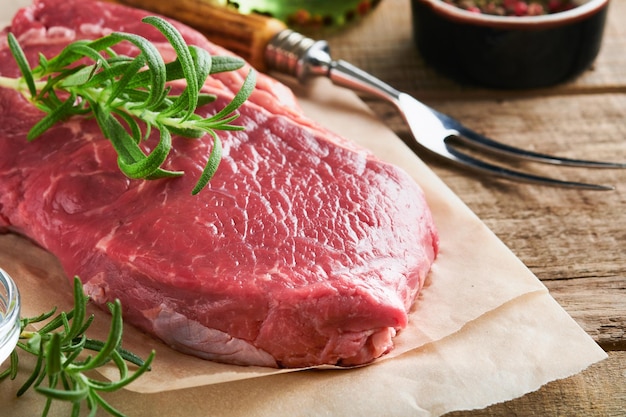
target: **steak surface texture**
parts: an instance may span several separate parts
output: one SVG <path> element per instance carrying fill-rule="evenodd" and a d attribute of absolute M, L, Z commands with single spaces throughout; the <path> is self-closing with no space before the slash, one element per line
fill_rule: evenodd
<path fill-rule="evenodd" d="M 114 150 L 91 117 L 75 117 L 57 125 L 33 142 L 26 142 L 27 131 L 44 115 L 16 91 L 0 88 L 0 232 L 25 235 L 58 257 L 68 277 L 79 276 L 88 295 L 100 306 L 117 298 L 122 302 L 125 320 L 181 351 L 212 360 L 234 364 L 279 367 L 303 367 L 324 364 L 357 365 L 369 362 L 393 349 L 393 336 L 406 326 L 409 312 L 437 254 L 438 236 L 421 189 L 403 170 L 377 159 L 370 152 L 305 118 L 290 91 L 283 85 L 261 74 L 254 94 L 239 110 L 243 132 L 219 132 L 223 145 L 223 160 L 208 187 L 196 196 L 190 195 L 211 149 L 212 141 L 173 137 L 174 149 L 164 168 L 185 171 L 184 177 L 152 181 L 130 180 L 119 171 Z M 153 41 L 168 62 L 175 58 L 172 49 L 159 32 L 139 20 L 149 13 L 117 5 L 83 0 L 41 0 L 18 12 L 0 39 L 0 74 L 15 77 L 20 75 L 5 43 L 8 29 L 15 34 L 32 65 L 40 52 L 50 58 L 74 40 L 97 38 L 116 30 L 137 33 Z M 217 95 L 217 101 L 198 109 L 198 114 L 211 115 L 228 103 L 242 84 L 249 68 L 212 76 L 202 90 Z M 188 27 L 175 23 L 189 44 L 195 44 L 215 54 L 230 54 Z M 137 53 L 131 45 L 122 45 L 128 55 Z"/>

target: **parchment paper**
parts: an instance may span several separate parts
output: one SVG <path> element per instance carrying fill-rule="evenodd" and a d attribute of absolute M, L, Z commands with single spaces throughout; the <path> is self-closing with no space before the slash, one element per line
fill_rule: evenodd
<path fill-rule="evenodd" d="M 393 354 L 369 366 L 348 370 L 277 371 L 272 369 L 217 364 L 177 353 L 130 327 L 125 329 L 125 347 L 145 357 L 152 348 L 157 350 L 157 358 L 152 371 L 133 384 L 129 390 L 106 396 L 112 403 L 130 416 L 302 416 L 332 415 L 437 416 L 449 411 L 478 408 L 523 395 L 552 380 L 570 376 L 607 356 L 552 298 L 541 283 L 434 174 L 388 129 L 381 123 L 353 93 L 332 86 L 328 80 L 319 80 L 306 88 L 293 85 L 306 113 L 321 124 L 369 148 L 383 159 L 404 167 L 424 189 L 440 232 L 441 252 L 411 315 L 410 326 L 396 338 L 397 347 Z M 54 257 L 25 240 L 12 235 L 0 236 L 0 266 L 15 278 L 21 291 L 24 316 L 36 315 L 56 305 L 63 309 L 71 308 L 71 289 Z M 17 401 L 13 396 L 20 380 L 0 384 L 0 416 L 27 416 L 40 414 L 42 401 L 31 392 Z M 106 332 L 107 315 L 94 308 L 97 320 L 93 337 Z M 67 415 L 67 408 L 56 407 L 51 415 Z"/>

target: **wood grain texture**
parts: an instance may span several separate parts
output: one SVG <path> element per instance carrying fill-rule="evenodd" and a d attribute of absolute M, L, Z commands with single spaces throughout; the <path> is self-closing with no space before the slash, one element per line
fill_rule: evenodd
<path fill-rule="evenodd" d="M 477 175 L 424 152 L 413 145 L 420 156 L 443 180 L 545 284 L 553 296 L 565 309 L 609 354 L 608 359 L 571 378 L 551 383 L 537 391 L 521 398 L 481 410 L 451 414 L 451 416 L 626 416 L 626 261 L 626 170 L 598 170 L 548 166 L 499 160 L 513 167 L 560 178 L 614 185 L 617 190 L 608 192 L 580 191 L 514 183 Z M 460 120 L 473 129 L 503 142 L 533 150 L 570 157 L 626 162 L 626 25 L 626 0 L 611 1 L 602 49 L 594 65 L 575 80 L 552 88 L 524 91 L 495 91 L 460 85 L 436 73 L 422 60 L 413 43 L 409 0 L 386 0 L 362 24 L 328 38 L 333 56 L 349 61 L 431 106 Z M 410 132 L 394 108 L 386 103 L 364 97 L 375 113 L 409 144 L 413 141 Z"/>

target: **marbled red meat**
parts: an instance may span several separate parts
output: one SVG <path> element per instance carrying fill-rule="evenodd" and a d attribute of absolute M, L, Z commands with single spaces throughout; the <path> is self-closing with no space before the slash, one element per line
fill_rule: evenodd
<path fill-rule="evenodd" d="M 92 119 L 76 117 L 49 130 L 42 138 L 28 144 L 26 132 L 43 115 L 18 93 L 0 88 L 0 231 L 24 234 L 59 258 L 69 278 L 78 274 L 91 298 L 100 305 L 119 297 L 123 305 L 125 320 L 182 351 L 216 361 L 277 367 L 297 367 L 324 364 L 355 365 L 369 362 L 392 349 L 394 335 L 407 324 L 407 315 L 437 253 L 437 233 L 420 188 L 405 172 L 376 158 L 368 151 L 328 131 L 303 116 L 288 88 L 261 74 L 252 98 L 241 107 L 238 121 L 246 131 L 220 133 L 224 149 L 223 161 L 208 187 L 197 196 L 190 194 L 209 153 L 211 142 L 174 138 L 175 149 L 165 167 L 187 172 L 182 178 L 152 181 L 130 180 L 119 172 L 114 151 Z M 116 30 L 138 33 L 152 40 L 168 60 L 173 53 L 159 33 L 139 20 L 147 13 L 111 4 L 81 0 L 41 0 L 17 13 L 10 27 L 33 63 L 39 51 L 50 57 L 72 40 L 98 37 Z M 214 76 L 203 89 L 218 96 L 217 102 L 201 108 L 198 113 L 211 114 L 228 102 L 239 88 L 248 69 Z M 227 53 L 187 27 L 177 24 L 187 41 L 205 48 L 214 54 Z M 0 46 L 0 74 L 16 77 L 18 71 L 6 47 L 6 31 Z"/>

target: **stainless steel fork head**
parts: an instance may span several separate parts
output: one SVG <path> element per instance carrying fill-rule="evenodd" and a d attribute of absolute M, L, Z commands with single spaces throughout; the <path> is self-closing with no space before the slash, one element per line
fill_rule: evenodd
<path fill-rule="evenodd" d="M 536 162 L 583 167 L 604 168 L 626 168 L 626 164 L 563 158 L 529 151 L 513 147 L 487 138 L 469 129 L 456 120 L 434 110 L 404 93 L 400 93 L 397 104 L 410 128 L 413 136 L 419 145 L 440 156 L 478 171 L 512 180 L 528 182 L 537 184 L 573 188 L 596 190 L 614 190 L 612 186 L 601 185 L 555 179 L 514 170 L 495 165 L 473 157 L 463 152 L 452 144 L 450 138 L 457 138 L 461 141 L 474 147 L 510 157 L 529 160 Z"/>

